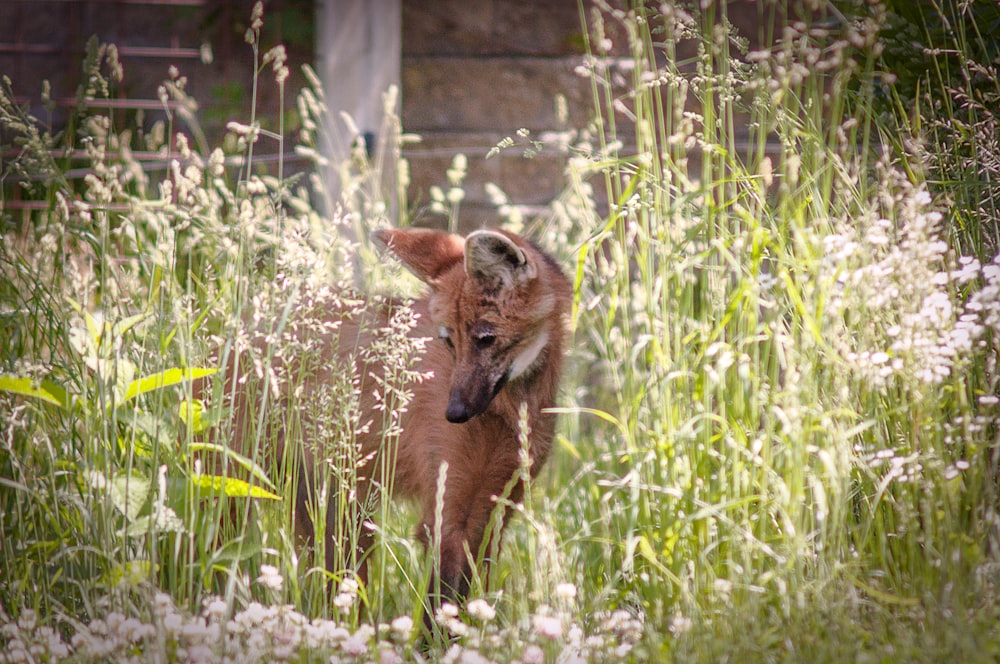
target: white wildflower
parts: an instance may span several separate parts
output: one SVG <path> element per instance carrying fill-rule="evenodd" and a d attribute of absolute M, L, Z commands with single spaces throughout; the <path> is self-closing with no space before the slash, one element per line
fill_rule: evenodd
<path fill-rule="evenodd" d="M 577 594 L 577 587 L 572 583 L 561 583 L 556 586 L 555 593 L 558 598 L 565 600 L 572 600 L 576 598 Z"/>
<path fill-rule="evenodd" d="M 252 8 L 250 30 L 260 30 L 263 25 L 263 1 L 258 0 Z"/>
<path fill-rule="evenodd" d="M 965 284 L 977 278 L 978 278 L 981 269 L 981 265 L 979 261 L 973 257 L 964 256 L 959 259 L 959 269 L 951 272 L 951 278 L 960 284 Z"/>
<path fill-rule="evenodd" d="M 493 664 L 492 660 L 491 660 L 484 655 L 477 651 L 469 648 L 465 648 L 462 653 L 458 661 L 459 664 Z"/>
<path fill-rule="evenodd" d="M 543 637 L 552 640 L 557 640 L 561 638 L 563 634 L 563 627 L 560 619 L 556 617 L 536 614 L 533 618 L 533 627 L 538 634 Z"/>
<path fill-rule="evenodd" d="M 355 602 L 357 595 L 353 593 L 341 592 L 334 597 L 333 604 L 342 612 L 346 612 L 352 607 Z"/>
<path fill-rule="evenodd" d="M 466 609 L 470 617 L 481 622 L 490 622 L 496 617 L 496 611 L 489 603 L 482 599 L 474 599 L 467 603 Z"/>
<path fill-rule="evenodd" d="M 544 664 L 545 660 L 545 652 L 537 645 L 531 644 L 526 647 L 521 656 L 520 661 L 523 664 Z"/>
<path fill-rule="evenodd" d="M 379 649 L 378 664 L 401 664 L 405 660 L 388 645 L 382 645 Z"/>
<path fill-rule="evenodd" d="M 228 613 L 228 605 L 222 598 L 216 598 L 211 600 L 206 601 L 205 610 L 205 615 L 211 618 L 220 619 Z"/>
<path fill-rule="evenodd" d="M 154 612 L 156 615 L 161 617 L 174 611 L 174 606 L 173 601 L 170 595 L 166 593 L 159 592 L 154 595 Z"/>
<path fill-rule="evenodd" d="M 356 657 L 360 657 L 367 654 L 369 650 L 369 643 L 373 634 L 371 626 L 363 625 L 353 634 L 339 645 L 344 653 Z"/>
<path fill-rule="evenodd" d="M 257 582 L 269 589 L 277 591 L 281 590 L 283 586 L 283 579 L 277 567 L 263 563 L 260 568 L 260 574 L 257 579 Z"/>
<path fill-rule="evenodd" d="M 683 634 L 690 630 L 693 624 L 692 619 L 678 612 L 672 618 L 670 622 L 669 629 L 670 633 L 676 636 Z"/>
<path fill-rule="evenodd" d="M 35 611 L 31 609 L 26 608 L 21 611 L 17 621 L 17 624 L 20 629 L 24 631 L 29 631 L 33 630 L 37 623 L 37 615 Z"/>
<path fill-rule="evenodd" d="M 235 622 L 237 626 L 242 628 L 247 631 L 263 622 L 268 615 L 268 610 L 258 602 L 251 602 L 244 610 L 237 614 L 231 622 Z"/>
<path fill-rule="evenodd" d="M 143 623 L 135 617 L 124 620 L 117 630 L 119 635 L 128 643 L 135 644 L 147 639 L 153 639 L 157 633 L 154 626 Z"/>
<path fill-rule="evenodd" d="M 259 132 L 259 125 L 248 125 L 233 121 L 229 121 L 226 126 L 227 131 L 231 132 L 240 137 L 245 137 L 251 142 L 256 142 Z"/>
<path fill-rule="evenodd" d="M 209 156 L 208 169 L 209 174 L 214 177 L 220 177 L 224 174 L 225 158 L 223 151 L 220 148 L 216 147 Z"/>
<path fill-rule="evenodd" d="M 400 616 L 393 620 L 390 627 L 393 635 L 399 642 L 405 642 L 409 640 L 413 629 L 413 620 L 408 616 Z"/>
<path fill-rule="evenodd" d="M 264 181 L 260 178 L 254 175 L 249 178 L 246 182 L 247 192 L 251 194 L 261 195 L 267 193 L 267 187 Z"/>
<path fill-rule="evenodd" d="M 469 631 L 469 627 L 458 618 L 459 612 L 458 607 L 451 603 L 446 602 L 439 607 L 435 612 L 435 621 L 453 635 L 459 637 L 465 636 Z"/>
<path fill-rule="evenodd" d="M 444 602 L 435 612 L 435 619 L 439 622 L 450 618 L 454 618 L 458 616 L 458 608 L 454 603 Z"/>
<path fill-rule="evenodd" d="M 176 636 L 179 632 L 183 625 L 183 618 L 177 613 L 168 613 L 163 619 L 162 624 L 167 633 Z"/>

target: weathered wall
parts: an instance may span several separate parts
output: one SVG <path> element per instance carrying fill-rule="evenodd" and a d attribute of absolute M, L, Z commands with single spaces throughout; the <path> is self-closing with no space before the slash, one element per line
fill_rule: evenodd
<path fill-rule="evenodd" d="M 247 101 L 252 86 L 253 68 L 252 52 L 242 36 L 248 26 L 253 0 L 15 0 L 0 0 L 0 73 L 11 78 L 14 95 L 44 118 L 39 101 L 42 79 L 51 82 L 53 99 L 71 107 L 81 76 L 86 41 L 92 36 L 117 46 L 126 77 L 116 90 L 122 109 L 146 108 L 142 102 L 154 102 L 145 119 L 162 119 L 156 92 L 173 64 L 188 81 L 188 91 L 200 104 L 199 120 L 209 133 L 221 129 L 226 121 L 249 117 Z M 292 72 L 286 105 L 294 106 L 294 94 L 304 82 L 297 65 L 312 59 L 314 7 L 311 0 L 272 0 L 266 4 L 262 51 L 280 42 L 286 45 Z M 273 79 L 260 85 L 261 106 L 265 117 L 275 115 L 277 92 Z M 64 114 L 54 119 L 58 125 Z"/>
<path fill-rule="evenodd" d="M 403 0 L 402 115 L 404 130 L 421 135 L 424 141 L 407 149 L 418 223 L 443 223 L 426 209 L 428 187 L 435 184 L 447 189 L 446 171 L 454 155 L 460 152 L 468 157 L 468 173 L 465 184 L 466 198 L 461 205 L 461 226 L 471 228 L 498 221 L 483 185 L 492 181 L 503 189 L 515 204 L 540 205 L 548 203 L 563 185 L 561 156 L 544 152 L 528 160 L 515 148 L 487 160 L 488 150 L 523 127 L 537 137 L 541 132 L 560 128 L 555 109 L 556 94 L 566 96 L 570 125 L 585 123 L 590 105 L 589 84 L 574 73 L 583 52 L 582 28 L 576 0 L 541 2 L 534 0 Z"/>
<path fill-rule="evenodd" d="M 564 156 L 545 150 L 530 160 L 514 147 L 487 161 L 486 153 L 502 139 L 525 127 L 534 138 L 547 131 L 562 129 L 554 107 L 557 93 L 565 97 L 569 126 L 583 126 L 591 113 L 590 83 L 573 71 L 582 62 L 584 40 L 577 0 L 402 0 L 402 118 L 404 131 L 422 135 L 423 141 L 405 149 L 411 168 L 411 210 L 417 224 L 442 225 L 446 219 L 429 211 L 429 189 L 433 184 L 447 189 L 446 171 L 456 153 L 467 155 L 466 197 L 461 206 L 461 226 L 465 230 L 498 221 L 483 185 L 494 181 L 517 204 L 529 207 L 547 205 L 563 186 Z M 126 77 L 120 93 L 123 102 L 144 101 L 151 105 L 144 111 L 147 124 L 163 115 L 156 100 L 156 86 L 165 78 L 168 65 L 177 64 L 201 106 L 200 119 L 211 135 L 231 119 L 245 119 L 252 72 L 249 48 L 242 39 L 254 0 L 150 0 L 145 4 L 112 0 L 0 0 L 0 72 L 14 78 L 16 96 L 34 100 L 33 109 L 43 118 L 38 98 L 42 78 L 51 79 L 55 98 L 72 99 L 79 79 L 83 44 L 92 33 L 121 47 Z M 312 59 L 314 0 L 269 0 L 265 12 L 265 48 L 282 41 L 288 46 L 293 79 L 289 81 L 286 108 L 303 82 L 295 65 Z M 728 14 L 745 34 L 755 34 L 760 11 L 757 0 L 730 0 Z M 265 73 L 259 117 L 271 124 L 277 105 L 276 88 Z M 212 62 L 203 62 L 201 44 L 211 44 Z M 260 153 L 273 152 L 276 146 L 261 145 Z M 617 50 L 625 44 L 620 35 L 614 35 Z"/>
<path fill-rule="evenodd" d="M 432 184 L 447 189 L 446 171 L 457 152 L 468 157 L 468 172 L 459 225 L 466 230 L 499 220 L 485 192 L 484 183 L 493 182 L 506 192 L 513 203 L 529 208 L 548 204 L 563 188 L 565 157 L 550 150 L 526 160 L 519 149 L 510 149 L 487 161 L 486 155 L 500 140 L 526 127 L 534 138 L 547 131 L 563 129 L 556 116 L 555 96 L 562 93 L 567 102 L 568 126 L 584 127 L 592 113 L 590 81 L 573 72 L 583 61 L 585 44 L 578 0 L 403 0 L 402 115 L 404 130 L 423 136 L 423 142 L 406 150 L 410 163 L 417 223 L 441 225 L 445 219 L 427 210 L 427 190 Z M 727 16 L 740 32 L 756 43 L 759 25 L 775 9 L 765 10 L 758 0 L 728 0 Z M 616 33 L 614 21 L 605 23 L 614 44 L 610 55 L 626 55 L 626 38 Z M 686 59 L 696 57 L 694 43 L 680 44 L 678 56 Z M 592 3 L 583 3 L 589 12 Z"/>

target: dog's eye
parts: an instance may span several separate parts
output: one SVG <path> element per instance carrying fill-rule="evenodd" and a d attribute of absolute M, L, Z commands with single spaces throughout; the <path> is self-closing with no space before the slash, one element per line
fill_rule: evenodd
<path fill-rule="evenodd" d="M 438 331 L 440 339 L 444 340 L 446 344 L 449 348 L 454 349 L 454 345 L 450 337 L 450 332 L 447 327 L 441 326 Z"/>

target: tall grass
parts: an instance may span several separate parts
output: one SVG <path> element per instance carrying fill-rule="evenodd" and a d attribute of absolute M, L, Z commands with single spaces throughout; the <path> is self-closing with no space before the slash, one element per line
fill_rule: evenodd
<path fill-rule="evenodd" d="M 455 638 L 416 649 L 421 599 L 432 564 L 411 540 L 412 516 L 386 499 L 371 505 L 355 502 L 359 378 L 341 366 L 314 392 L 296 390 L 327 363 L 322 347 L 339 329 L 314 311 L 364 317 L 366 293 L 407 290 L 397 267 L 381 266 L 360 238 L 395 210 L 405 216 L 406 165 L 399 157 L 403 136 L 390 112 L 386 152 L 371 162 L 360 148 L 346 164 L 328 164 L 321 154 L 327 113 L 318 84 L 300 93 L 296 151 L 313 162 L 305 180 L 255 162 L 258 142 L 288 143 L 287 129 L 262 130 L 255 107 L 229 127 L 228 152 L 203 145 L 178 71 L 162 86 L 166 121 L 140 133 L 99 110 L 121 72 L 114 49 L 93 44 L 86 66 L 89 107 L 61 138 L 0 98 L 4 134 L 23 146 L 4 173 L 23 172 L 50 209 L 16 220 L 4 212 L 0 286 L 3 302 L 0 604 L 5 661 L 71 657 L 81 661 L 133 658 L 397 661 L 427 656 L 451 661 L 790 660 L 993 658 L 996 654 L 998 336 L 1000 332 L 1000 266 L 996 254 L 995 173 L 986 147 L 997 128 L 990 105 L 998 80 L 987 39 L 972 32 L 886 34 L 908 19 L 900 9 L 825 5 L 785 17 L 783 5 L 763 3 L 755 50 L 729 26 L 726 4 L 580 6 L 586 53 L 577 72 L 592 85 L 594 122 L 564 137 L 568 186 L 546 216 L 525 224 L 575 277 L 574 335 L 555 458 L 516 513 L 488 587 L 476 582 L 473 602 L 436 616 Z M 348 544 L 333 576 L 294 537 L 292 510 L 301 448 L 335 462 L 315 474 L 314 518 Z M 410 312 L 402 307 L 373 352 L 400 370 L 383 389 L 389 424 L 408 400 L 419 343 L 406 337 Z M 211 373 L 238 356 L 261 405 L 233 416 L 217 406 L 234 386 Z M 262 84 L 283 87 L 287 72 L 282 48 L 261 51 L 259 4 L 246 37 Z M 909 88 L 890 69 L 909 38 L 928 40 L 928 50 L 906 56 L 938 63 Z M 457 224 L 466 159 L 449 170 L 450 191 L 431 192 L 435 208 Z M 74 184 L 54 156 L 66 144 L 86 150 L 86 178 Z M 163 179 L 153 180 L 128 153 L 141 143 L 171 164 Z M 974 5 L 920 5 L 950 25 L 969 26 Z M 351 576 L 356 543 L 375 541 L 368 585 Z M 274 464 L 276 427 L 284 431 L 288 459 Z M 335 171 L 343 195 L 330 199 L 323 181 Z M 209 385 L 214 399 L 201 403 L 195 381 Z M 248 444 L 230 449 L 236 430 Z"/>
<path fill-rule="evenodd" d="M 580 323 L 593 363 L 577 399 L 589 407 L 578 412 L 597 487 L 581 489 L 578 504 L 588 534 L 580 546 L 580 569 L 599 572 L 583 586 L 609 588 L 606 600 L 637 608 L 655 625 L 654 650 L 708 660 L 727 650 L 786 655 L 861 653 L 865 644 L 829 643 L 810 634 L 833 613 L 863 632 L 895 629 L 872 605 L 892 616 L 957 615 L 994 600 L 980 585 L 995 552 L 996 340 L 996 264 L 981 266 L 982 246 L 964 259 L 947 243 L 967 214 L 948 187 L 932 187 L 923 164 L 892 146 L 924 139 L 908 122 L 920 100 L 900 100 L 899 115 L 879 114 L 878 98 L 892 90 L 880 56 L 883 18 L 876 12 L 845 16 L 831 7 L 781 25 L 753 52 L 729 29 L 724 3 L 699 10 L 601 7 L 588 14 L 588 58 L 583 73 L 591 79 L 597 118 L 593 144 L 569 161 L 582 186 L 570 192 L 575 212 L 558 218 L 563 231 L 580 241 L 577 273 Z M 610 57 L 605 28 L 627 35 L 627 58 Z M 817 606 L 822 614 L 805 620 L 802 634 L 778 626 Z M 698 53 L 690 62 L 677 61 L 678 44 L 694 39 Z M 593 204 L 591 188 L 607 192 L 608 208 Z M 976 169 L 976 151 L 964 154 L 963 174 Z M 947 131 L 947 118 L 937 118 L 936 131 Z M 763 22 L 778 7 L 762 5 Z M 703 645 L 722 636 L 720 650 Z M 996 229 L 995 215 L 981 225 Z"/>

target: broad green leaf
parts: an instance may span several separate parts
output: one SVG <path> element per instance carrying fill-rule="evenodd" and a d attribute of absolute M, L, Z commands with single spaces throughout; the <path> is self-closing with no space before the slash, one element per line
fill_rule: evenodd
<path fill-rule="evenodd" d="M 144 411 L 123 407 L 118 410 L 118 416 L 119 422 L 126 424 L 136 432 L 129 438 L 134 441 L 134 450 L 142 456 L 149 456 L 153 450 L 154 445 L 172 454 L 176 453 L 177 441 L 177 433 L 171 425 L 162 419 Z"/>
<path fill-rule="evenodd" d="M 212 553 L 210 566 L 217 571 L 229 574 L 231 565 L 235 562 L 243 562 L 252 558 L 260 553 L 263 547 L 258 539 L 250 540 L 244 536 L 230 541 Z"/>
<path fill-rule="evenodd" d="M 28 493 L 30 489 L 24 484 L 8 478 L 0 477 L 0 487 L 4 487 L 10 490 Z"/>
<path fill-rule="evenodd" d="M 135 473 L 122 473 L 115 477 L 110 484 L 110 494 L 113 505 L 129 519 L 135 519 L 146 503 L 151 490 L 151 480 Z"/>
<path fill-rule="evenodd" d="M 75 311 L 79 314 L 83 314 L 84 310 L 82 305 L 71 298 L 67 296 L 65 299 L 70 306 Z"/>
<path fill-rule="evenodd" d="M 639 536 L 637 543 L 637 547 L 639 555 L 657 569 L 662 575 L 678 585 L 682 584 L 682 580 L 678 577 L 665 566 L 645 536 Z"/>
<path fill-rule="evenodd" d="M 183 533 L 187 531 L 183 523 L 174 510 L 164 504 L 156 508 L 155 514 L 147 514 L 130 521 L 118 535 L 123 536 L 144 536 L 154 531 L 159 533 L 170 532 Z"/>
<path fill-rule="evenodd" d="M 614 426 L 623 434 L 628 435 L 628 428 L 618 419 L 613 415 L 605 411 L 597 409 L 584 407 L 553 407 L 551 408 L 546 408 L 544 412 L 556 414 L 585 414 L 595 416 Z"/>
<path fill-rule="evenodd" d="M 107 491 L 113 505 L 128 519 L 136 518 L 149 497 L 151 486 L 151 480 L 136 473 L 122 473 L 109 480 L 99 472 L 93 471 L 87 474 L 88 484 L 94 488 Z"/>
<path fill-rule="evenodd" d="M 210 419 L 204 417 L 205 407 L 204 403 L 201 399 L 197 399 L 190 401 L 184 400 L 179 403 L 179 417 L 193 434 L 199 434 L 209 429 L 213 424 Z"/>
<path fill-rule="evenodd" d="M 787 271 L 783 271 L 780 276 L 786 287 L 786 291 L 794 304 L 801 318 L 804 327 L 820 347 L 826 348 L 827 346 L 824 336 L 819 324 L 807 307 L 799 289 L 794 281 Z"/>
<path fill-rule="evenodd" d="M 578 460 L 582 459 L 582 456 L 576 444 L 564 435 L 557 435 L 555 439 L 560 448 Z"/>
<path fill-rule="evenodd" d="M 66 410 L 71 410 L 79 401 L 76 395 L 69 393 L 63 386 L 47 379 L 41 381 L 41 387 L 48 392 L 59 401 L 61 406 Z"/>
<path fill-rule="evenodd" d="M 69 304 L 84 320 L 88 333 L 86 345 L 88 350 L 82 354 L 88 355 L 96 354 L 100 344 L 101 334 L 102 330 L 96 319 L 79 303 L 71 298 L 67 297 L 65 299 Z M 82 353 L 85 349 L 81 348 L 76 349 Z"/>
<path fill-rule="evenodd" d="M 226 446 L 212 443 L 192 443 L 188 446 L 188 450 L 192 452 L 215 452 L 228 457 L 248 472 L 260 482 L 276 491 L 275 485 L 269 479 L 265 470 L 258 464 L 249 458 L 237 452 Z"/>
<path fill-rule="evenodd" d="M 209 496 L 222 494 L 231 497 L 240 497 L 259 498 L 273 500 L 281 500 L 281 497 L 260 487 L 236 478 L 211 475 L 199 475 L 192 478 L 192 482 L 203 496 Z"/>
<path fill-rule="evenodd" d="M 38 399 L 64 408 L 64 400 L 60 399 L 43 385 L 35 386 L 31 378 L 6 375 L 0 376 L 0 390 L 18 394 L 22 396 Z"/>
<path fill-rule="evenodd" d="M 88 332 L 91 343 L 91 350 L 96 354 L 100 348 L 102 336 L 105 326 L 98 322 L 90 312 L 84 310 L 82 313 Z"/>
<path fill-rule="evenodd" d="M 214 374 L 219 370 L 212 368 L 192 368 L 186 369 L 173 368 L 132 381 L 126 389 L 125 400 L 129 400 L 146 393 L 178 384 L 184 381 L 189 381 Z"/>
<path fill-rule="evenodd" d="M 104 575 L 101 582 L 105 587 L 130 586 L 137 586 L 149 580 L 158 567 L 147 560 L 136 560 L 122 563 L 115 566 Z"/>
<path fill-rule="evenodd" d="M 115 335 L 119 337 L 134 327 L 138 324 L 152 316 L 152 312 L 144 312 L 119 321 L 114 324 L 112 329 Z"/>

